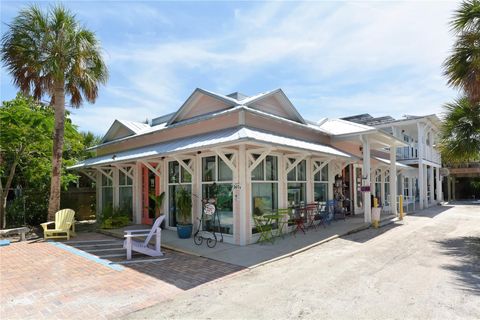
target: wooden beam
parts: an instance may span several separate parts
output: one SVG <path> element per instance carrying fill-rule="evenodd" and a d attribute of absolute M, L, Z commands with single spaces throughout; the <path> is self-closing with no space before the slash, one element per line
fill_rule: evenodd
<path fill-rule="evenodd" d="M 192 168 L 183 161 L 186 159 L 181 159 L 181 158 L 175 155 L 171 157 L 176 160 L 180 165 L 181 166 L 193 177 L 194 173 Z M 193 165 L 193 158 L 185 158 L 190 160 L 190 165 Z"/>
<path fill-rule="evenodd" d="M 232 153 L 232 158 L 231 160 L 226 157 L 224 150 L 217 148 L 213 148 L 213 150 L 234 173 L 236 170 L 236 166 L 234 161 L 235 159 L 235 153 Z"/>
<path fill-rule="evenodd" d="M 145 166 L 152 172 L 159 177 L 161 177 L 161 173 L 159 171 L 161 164 L 162 163 L 157 162 L 157 166 L 155 168 L 146 161 L 140 160 L 139 162 L 143 164 Z"/>
<path fill-rule="evenodd" d="M 251 173 L 256 166 L 258 166 L 266 157 L 270 153 L 272 148 L 267 148 L 250 166 L 248 166 L 249 173 Z"/>
<path fill-rule="evenodd" d="M 130 170 L 126 170 L 125 167 L 121 166 L 117 164 L 113 164 L 114 168 L 115 167 L 122 172 L 127 176 L 132 179 L 134 179 L 134 176 L 131 171 L 132 171 L 133 167 L 130 167 L 129 165 Z"/>

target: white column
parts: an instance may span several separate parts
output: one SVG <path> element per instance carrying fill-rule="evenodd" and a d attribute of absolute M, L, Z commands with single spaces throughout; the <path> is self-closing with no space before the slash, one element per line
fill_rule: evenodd
<path fill-rule="evenodd" d="M 133 190 L 134 204 L 134 223 L 141 224 L 142 217 L 143 211 L 143 176 L 142 167 L 141 163 L 137 162 L 134 168 Z M 162 211 L 164 212 L 162 207 Z"/>
<path fill-rule="evenodd" d="M 285 172 L 285 158 L 283 154 L 282 154 L 278 156 L 278 178 L 277 176 L 278 182 L 278 204 L 279 208 L 287 208 L 288 206 L 287 193 L 287 187 L 286 182 L 287 178 Z"/>
<path fill-rule="evenodd" d="M 418 176 L 419 201 L 420 210 L 424 208 L 425 200 L 426 180 L 424 174 L 424 164 L 423 164 L 425 144 L 424 131 L 424 127 L 422 123 L 417 123 L 418 137 L 418 169 L 419 167 Z"/>
<path fill-rule="evenodd" d="M 333 170 L 335 160 L 332 160 L 328 165 L 328 200 L 330 200 L 334 198 L 333 190 L 334 178 L 334 168 Z"/>
<path fill-rule="evenodd" d="M 436 189 L 437 199 L 437 203 L 443 202 L 442 201 L 442 182 L 440 174 L 440 169 L 438 166 L 436 169 L 436 184 L 437 188 Z"/>
<path fill-rule="evenodd" d="M 370 145 L 367 137 L 363 135 L 362 139 L 363 143 L 363 158 L 362 177 L 362 186 L 370 186 L 371 182 L 370 161 Z M 371 218 L 371 193 L 372 192 L 368 191 L 363 193 L 364 197 L 364 221 L 367 223 L 371 223 L 372 219 Z M 356 194 L 360 197 L 361 195 Z"/>
<path fill-rule="evenodd" d="M 412 197 L 411 199 L 413 199 L 414 196 L 413 183 L 414 178 L 411 176 L 409 176 L 408 184 L 409 196 Z"/>
<path fill-rule="evenodd" d="M 312 158 L 308 157 L 304 160 L 306 160 L 306 173 L 307 177 L 306 190 L 306 203 L 311 203 L 314 201 L 314 197 L 313 176 L 312 174 L 313 170 Z"/>
<path fill-rule="evenodd" d="M 240 187 L 239 198 L 239 212 L 235 212 L 239 217 L 239 224 L 237 230 L 239 233 L 239 245 L 247 245 L 249 240 L 251 231 L 250 224 L 250 202 L 247 198 L 247 191 L 250 186 L 247 186 L 249 179 L 247 179 L 247 174 L 246 147 L 243 143 L 239 146 L 238 161 L 238 182 Z"/>
<path fill-rule="evenodd" d="M 428 206 L 432 206 L 434 201 L 434 199 L 435 191 L 433 187 L 434 187 L 434 179 L 433 166 L 430 166 L 430 169 L 428 170 L 430 175 L 428 178 L 430 181 L 429 180 L 430 188 L 430 200 L 428 204 Z"/>
<path fill-rule="evenodd" d="M 386 197 L 385 196 L 385 170 L 383 169 L 381 169 L 380 175 L 381 185 L 380 183 L 381 188 L 381 192 L 380 201 L 382 206 L 385 206 Z"/>
<path fill-rule="evenodd" d="M 192 217 L 195 231 L 199 222 L 197 218 L 201 218 L 203 207 L 202 198 L 203 200 L 202 189 L 202 159 L 201 154 L 197 153 L 191 161 L 195 161 L 192 166 L 193 171 L 192 182 L 192 193 L 196 195 L 192 197 L 193 201 L 192 208 L 193 212 Z M 235 182 L 235 172 L 233 172 L 233 182 Z M 166 186 L 168 183 L 167 181 L 162 179 Z M 168 175 L 165 174 L 161 177 Z M 235 231 L 235 225 L 234 227 L 234 233 Z"/>
<path fill-rule="evenodd" d="M 118 208 L 119 206 L 119 171 L 117 168 L 113 167 L 111 168 L 112 172 L 112 176 L 113 180 L 112 183 L 113 189 L 112 187 L 113 195 L 113 208 Z"/>
<path fill-rule="evenodd" d="M 102 174 L 100 171 L 96 170 L 96 210 L 97 220 L 99 219 L 102 213 L 103 202 L 102 195 Z"/>
<path fill-rule="evenodd" d="M 391 210 L 392 214 L 396 215 L 397 213 L 396 201 L 397 193 L 397 178 L 396 157 L 396 149 L 395 145 L 391 145 L 390 148 L 390 196 Z"/>

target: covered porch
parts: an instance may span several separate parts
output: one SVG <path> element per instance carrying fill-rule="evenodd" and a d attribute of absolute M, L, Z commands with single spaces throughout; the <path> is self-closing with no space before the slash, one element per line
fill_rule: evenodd
<path fill-rule="evenodd" d="M 214 248 L 208 248 L 205 244 L 198 246 L 194 243 L 193 239 L 179 239 L 175 231 L 167 229 L 162 231 L 162 247 L 176 251 L 207 258 L 239 266 L 252 268 L 269 262 L 291 256 L 323 243 L 369 228 L 370 224 L 365 223 L 363 215 L 360 214 L 352 217 L 349 217 L 345 220 L 336 221 L 329 225 L 325 228 L 321 227 L 315 230 L 308 230 L 305 234 L 299 233 L 295 236 L 292 234 L 285 235 L 285 237 L 277 237 L 273 243 L 260 244 L 256 243 L 245 246 L 240 246 L 223 242 L 218 242 Z M 102 233 L 115 237 L 123 239 L 124 231 L 128 229 L 142 229 L 150 227 L 146 225 L 136 225 L 124 228 L 107 230 L 103 230 Z M 396 217 L 390 214 L 382 214 L 382 223 L 388 223 Z"/>

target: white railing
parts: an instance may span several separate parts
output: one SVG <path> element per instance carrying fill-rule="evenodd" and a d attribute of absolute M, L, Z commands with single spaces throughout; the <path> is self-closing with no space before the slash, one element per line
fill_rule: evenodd
<path fill-rule="evenodd" d="M 418 158 L 418 147 L 417 143 L 410 143 L 408 146 L 404 147 L 397 148 L 397 158 L 398 160 L 409 159 L 414 159 Z"/>

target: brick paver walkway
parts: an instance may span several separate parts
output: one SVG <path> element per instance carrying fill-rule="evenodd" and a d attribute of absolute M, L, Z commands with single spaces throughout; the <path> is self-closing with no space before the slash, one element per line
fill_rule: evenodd
<path fill-rule="evenodd" d="M 165 260 L 138 264 L 125 264 L 123 270 L 118 271 L 65 250 L 49 243 L 40 241 L 36 242 L 19 242 L 0 248 L 0 319 L 91 319 L 114 318 L 152 305 L 169 298 L 182 291 L 237 273 L 242 268 L 224 263 L 171 251 L 166 251 Z M 93 232 L 73 239 L 110 239 Z"/>

